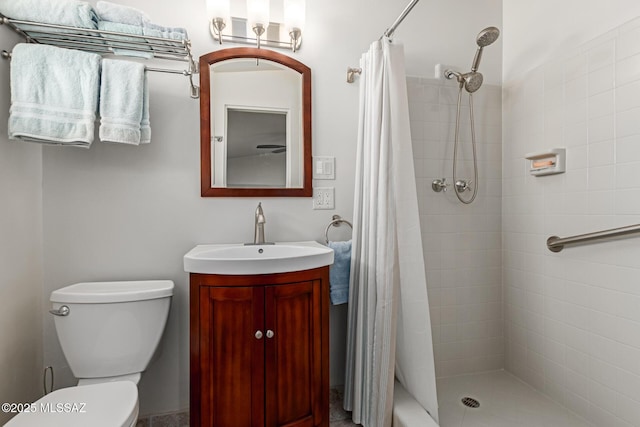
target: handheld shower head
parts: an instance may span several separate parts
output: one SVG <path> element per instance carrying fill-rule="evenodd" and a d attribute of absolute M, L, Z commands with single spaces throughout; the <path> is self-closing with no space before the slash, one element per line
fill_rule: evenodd
<path fill-rule="evenodd" d="M 500 32 L 498 28 L 494 27 L 487 27 L 479 33 L 476 40 L 479 47 L 485 47 L 495 42 L 499 38 Z"/>
<path fill-rule="evenodd" d="M 452 79 L 455 78 L 459 84 L 460 89 L 464 88 L 470 94 L 477 91 L 481 86 L 483 82 L 483 75 L 477 71 L 480 63 L 483 48 L 493 43 L 498 39 L 500 32 L 498 28 L 494 27 L 487 27 L 479 33 L 476 40 L 478 47 L 470 72 L 462 74 L 449 69 L 445 70 L 444 77 L 448 79 Z"/>
<path fill-rule="evenodd" d="M 498 28 L 494 27 L 487 27 L 479 33 L 476 40 L 478 47 L 478 49 L 475 55 L 471 68 L 472 72 L 476 72 L 478 70 L 480 62 L 482 55 L 483 48 L 493 43 L 499 38 L 500 32 Z"/>

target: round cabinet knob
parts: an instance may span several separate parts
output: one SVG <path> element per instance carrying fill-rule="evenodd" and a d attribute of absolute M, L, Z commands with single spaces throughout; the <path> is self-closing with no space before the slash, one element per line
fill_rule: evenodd
<path fill-rule="evenodd" d="M 258 330 L 259 331 L 256 331 L 255 335 L 256 339 L 260 339 L 264 336 L 263 335 L 262 331 Z"/>
<path fill-rule="evenodd" d="M 274 336 L 274 332 L 271 330 L 267 330 L 266 334 L 267 338 L 273 338 Z"/>

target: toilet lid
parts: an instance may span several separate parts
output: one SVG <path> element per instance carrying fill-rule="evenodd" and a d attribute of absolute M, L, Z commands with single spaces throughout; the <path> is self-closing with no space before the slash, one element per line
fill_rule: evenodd
<path fill-rule="evenodd" d="M 21 412 L 6 424 L 5 427 L 34 427 L 38 426 L 57 427 L 128 427 L 134 424 L 138 415 L 138 395 L 137 386 L 129 381 L 114 382 L 71 387 L 57 390 L 43 397 L 31 405 L 32 412 Z"/>
<path fill-rule="evenodd" d="M 113 303 L 138 301 L 169 297 L 173 295 L 174 283 L 170 280 L 145 280 L 143 281 L 92 282 L 78 283 L 53 291 L 50 297 L 50 302 L 69 303 Z"/>

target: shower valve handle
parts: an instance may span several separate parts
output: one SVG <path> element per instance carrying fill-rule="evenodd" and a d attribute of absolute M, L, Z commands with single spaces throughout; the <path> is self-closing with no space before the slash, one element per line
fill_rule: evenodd
<path fill-rule="evenodd" d="M 459 180 L 455 182 L 455 186 L 456 190 L 460 193 L 466 191 L 471 191 L 471 184 L 474 182 L 470 180 L 469 181 L 463 180 Z"/>
<path fill-rule="evenodd" d="M 443 179 L 437 179 L 433 181 L 432 182 L 432 188 L 434 192 L 442 192 L 442 191 L 446 192 L 447 188 L 447 187 L 451 185 L 446 183 L 446 178 L 441 178 Z"/>

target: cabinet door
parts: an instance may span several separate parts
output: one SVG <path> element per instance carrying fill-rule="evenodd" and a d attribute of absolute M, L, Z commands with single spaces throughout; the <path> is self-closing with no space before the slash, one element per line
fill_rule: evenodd
<path fill-rule="evenodd" d="M 266 351 L 266 427 L 280 426 L 296 427 L 321 425 L 323 413 L 322 384 L 322 328 L 321 281 L 308 281 L 265 288 L 265 328 L 267 332 L 265 345 Z"/>
<path fill-rule="evenodd" d="M 262 427 L 264 423 L 264 336 L 256 335 L 257 330 L 264 335 L 264 288 L 242 287 L 200 287 L 200 321 L 201 417 L 201 426 L 228 427 Z"/>

